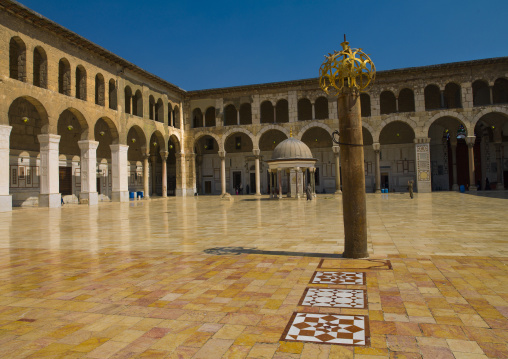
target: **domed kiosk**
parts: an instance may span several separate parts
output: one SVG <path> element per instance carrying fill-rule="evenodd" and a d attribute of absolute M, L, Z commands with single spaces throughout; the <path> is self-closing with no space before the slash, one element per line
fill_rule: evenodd
<path fill-rule="evenodd" d="M 270 180 L 269 182 L 270 188 L 270 198 L 282 198 L 282 175 L 283 171 L 287 173 L 288 184 L 287 186 L 288 190 L 287 197 L 292 198 L 301 198 L 304 194 L 305 188 L 305 184 L 310 182 L 313 195 L 315 196 L 315 163 L 318 161 L 313 156 L 310 149 L 306 144 L 291 136 L 277 145 L 273 151 L 271 160 L 266 161 L 269 167 L 268 171 Z M 310 178 L 306 178 L 309 174 Z"/>

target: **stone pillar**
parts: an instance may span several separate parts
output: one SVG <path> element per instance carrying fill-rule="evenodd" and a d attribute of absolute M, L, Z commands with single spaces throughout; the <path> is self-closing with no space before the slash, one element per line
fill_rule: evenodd
<path fill-rule="evenodd" d="M 9 163 L 10 139 L 10 135 L 12 128 L 12 126 L 0 125 L 0 192 L 0 212 L 5 212 L 12 211 L 12 197 L 9 193 L 10 170 Z"/>
<path fill-rule="evenodd" d="M 219 151 L 218 153 L 221 160 L 221 195 L 227 194 L 226 193 L 226 169 L 225 160 L 226 152 L 224 151 Z"/>
<path fill-rule="evenodd" d="M 450 141 L 452 156 L 452 177 L 453 175 L 452 181 L 453 185 L 452 186 L 452 190 L 454 191 L 458 191 L 459 187 L 457 183 L 457 172 L 456 155 L 456 151 L 457 143 L 456 134 L 454 133 L 450 133 Z"/>
<path fill-rule="evenodd" d="M 154 196 L 156 193 L 156 155 L 154 155 L 150 157 L 152 166 L 151 167 L 151 181 L 152 183 L 151 196 Z"/>
<path fill-rule="evenodd" d="M 255 149 L 254 148 L 253 153 L 255 157 L 255 179 L 256 191 L 255 195 L 257 196 L 261 196 L 260 189 L 260 151 L 259 149 Z"/>
<path fill-rule="evenodd" d="M 489 96 L 489 102 L 490 100 L 489 104 L 493 104 L 493 86 L 489 86 L 489 91 L 490 89 Z"/>
<path fill-rule="evenodd" d="M 99 144 L 99 141 L 84 140 L 82 141 L 78 141 L 78 145 L 81 151 L 81 185 L 80 202 L 86 202 L 90 205 L 98 205 L 98 199 L 96 175 L 96 151 Z"/>
<path fill-rule="evenodd" d="M 186 174 L 185 163 L 186 163 L 184 154 L 180 152 L 175 154 L 176 162 L 176 181 L 175 196 L 182 197 L 188 195 L 186 190 L 187 186 L 185 172 Z M 190 192 L 189 195 L 193 195 Z"/>
<path fill-rule="evenodd" d="M 162 197 L 165 198 L 167 197 L 167 160 L 169 152 L 167 151 L 160 151 L 160 153 L 162 160 Z"/>
<path fill-rule="evenodd" d="M 280 168 L 277 169 L 277 173 L 278 191 L 279 191 L 278 196 L 279 199 L 282 199 L 282 183 L 281 176 L 282 172 Z"/>
<path fill-rule="evenodd" d="M 316 197 L 315 184 L 315 176 L 316 168 L 312 168 L 310 171 L 311 179 L 311 186 L 313 197 Z"/>
<path fill-rule="evenodd" d="M 381 189 L 380 187 L 381 181 L 380 160 L 380 143 L 373 143 L 373 148 L 375 155 L 375 193 L 381 193 Z"/>
<path fill-rule="evenodd" d="M 338 98 L 339 131 L 342 143 L 355 144 L 359 146 L 344 145 L 340 145 L 341 161 L 343 169 L 343 210 L 345 242 L 343 258 L 366 258 L 369 256 L 367 246 L 367 227 L 365 181 L 364 158 L 361 114 L 360 97 L 359 93 L 356 89 L 345 88 Z"/>
<path fill-rule="evenodd" d="M 312 118 L 314 121 L 315 117 L 315 104 L 313 101 L 312 106 Z"/>
<path fill-rule="evenodd" d="M 495 143 L 496 152 L 497 170 L 497 181 L 496 190 L 504 190 L 503 171 L 502 150 L 502 143 Z"/>
<path fill-rule="evenodd" d="M 276 115 L 276 106 L 277 105 L 273 106 L 274 110 L 274 119 L 273 123 L 276 123 L 277 122 Z"/>
<path fill-rule="evenodd" d="M 415 151 L 416 157 L 415 161 L 416 165 L 416 175 L 417 191 L 420 193 L 429 193 L 432 191 L 431 184 L 431 176 L 430 153 L 430 138 L 415 138 L 414 142 L 415 144 Z"/>
<path fill-rule="evenodd" d="M 237 113 L 237 125 L 240 125 L 240 112 L 238 108 Z"/>
<path fill-rule="evenodd" d="M 115 144 L 110 145 L 111 150 L 112 164 L 112 201 L 117 202 L 129 202 L 128 183 L 128 160 L 127 156 L 128 150 L 129 145 Z"/>
<path fill-rule="evenodd" d="M 273 196 L 272 189 L 273 189 L 272 172 L 269 168 L 268 170 L 268 175 L 269 179 L 268 177 L 269 192 L 270 198 L 274 198 L 273 197 L 272 194 Z"/>
<path fill-rule="evenodd" d="M 473 148 L 475 143 L 476 137 L 474 136 L 469 136 L 466 138 L 466 142 L 468 147 L 468 151 L 469 173 L 469 180 L 470 184 L 469 187 L 469 191 L 476 191 L 477 189 L 475 181 L 475 177 L 474 158 L 474 152 Z"/>
<path fill-rule="evenodd" d="M 52 134 L 39 134 L 38 138 L 40 145 L 40 183 L 39 206 L 44 207 L 56 208 L 61 206 L 61 195 L 59 192 L 59 148 L 60 136 Z"/>
<path fill-rule="evenodd" d="M 148 158 L 149 160 L 149 154 L 145 153 L 144 152 L 143 165 L 143 185 L 144 199 L 149 199 L 149 163 Z M 143 152 L 143 147 L 142 150 Z"/>
<path fill-rule="evenodd" d="M 334 153 L 335 157 L 335 161 L 336 173 L 335 179 L 336 189 L 335 194 L 342 194 L 340 178 L 340 147 L 337 145 L 333 145 L 332 149 Z"/>

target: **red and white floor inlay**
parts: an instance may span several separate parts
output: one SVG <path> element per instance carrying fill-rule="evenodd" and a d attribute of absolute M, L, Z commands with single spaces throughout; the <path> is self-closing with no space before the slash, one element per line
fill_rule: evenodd
<path fill-rule="evenodd" d="M 366 285 L 365 272 L 350 272 L 328 271 L 316 271 L 311 279 L 310 284 L 322 284 L 345 285 Z"/>
<path fill-rule="evenodd" d="M 366 298 L 366 291 L 358 289 L 338 289 L 316 288 L 306 288 L 299 305 L 305 306 L 320 307 L 349 308 L 365 309 L 367 301 Z"/>
<path fill-rule="evenodd" d="M 321 314 L 303 313 L 294 313 L 281 338 L 282 341 L 302 341 L 326 344 L 354 345 L 363 346 L 368 345 L 368 321 L 367 317 L 358 315 L 353 316 L 349 315 Z"/>

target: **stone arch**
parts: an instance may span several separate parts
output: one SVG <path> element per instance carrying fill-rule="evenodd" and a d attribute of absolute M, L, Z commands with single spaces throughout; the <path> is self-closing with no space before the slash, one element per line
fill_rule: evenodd
<path fill-rule="evenodd" d="M 39 87 L 46 89 L 48 81 L 47 76 L 48 71 L 47 68 L 47 56 L 45 50 L 40 46 L 36 46 L 33 53 L 33 85 Z"/>
<path fill-rule="evenodd" d="M 10 39 L 9 48 L 9 77 L 21 81 L 26 82 L 27 78 L 26 69 L 26 46 L 22 39 L 17 36 L 15 36 Z"/>
<path fill-rule="evenodd" d="M 146 152 L 143 148 L 146 148 L 146 136 L 143 130 L 137 125 L 132 125 L 127 132 L 127 145 L 129 146 L 128 151 L 128 161 L 143 161 L 143 158 Z"/>
<path fill-rule="evenodd" d="M 380 113 L 381 115 L 395 113 L 397 110 L 396 103 L 396 99 L 394 93 L 388 90 L 386 90 L 381 92 L 380 97 Z"/>
<path fill-rule="evenodd" d="M 262 132 L 258 133 L 257 148 L 263 151 L 271 151 L 281 142 L 289 137 L 286 131 L 282 131 L 282 129 L 278 127 L 272 127 Z M 272 132 L 276 137 L 273 142 L 266 140 L 266 144 L 262 141 L 266 139 L 265 136 L 268 136 L 268 132 Z"/>
<path fill-rule="evenodd" d="M 499 78 L 495 80 L 492 92 L 493 92 L 493 103 L 496 104 L 503 104 L 508 103 L 508 79 L 504 78 Z"/>
<path fill-rule="evenodd" d="M 302 98 L 298 100 L 297 107 L 298 117 L 298 121 L 305 121 L 312 120 L 312 105 L 310 100 L 306 98 Z"/>
<path fill-rule="evenodd" d="M 381 145 L 394 144 L 412 143 L 416 137 L 415 131 L 413 127 L 408 123 L 399 119 L 396 119 L 390 122 L 383 125 L 379 134 L 379 142 Z M 391 131 L 391 128 L 397 125 L 402 125 L 398 132 Z"/>
<path fill-rule="evenodd" d="M 328 99 L 323 96 L 319 96 L 315 101 L 315 119 L 321 119 L 319 120 L 327 119 L 329 118 Z"/>
<path fill-rule="evenodd" d="M 367 117 L 371 116 L 371 106 L 370 95 L 366 93 L 361 93 L 360 96 L 361 112 L 361 116 L 363 117 Z"/>
<path fill-rule="evenodd" d="M 216 125 L 216 111 L 215 107 L 211 106 L 210 108 L 209 106 L 205 112 L 205 127 L 215 127 Z"/>
<path fill-rule="evenodd" d="M 424 92 L 425 110 L 429 111 L 434 110 L 441 109 L 441 92 L 439 86 L 435 84 L 430 84 L 425 87 Z"/>
<path fill-rule="evenodd" d="M 232 126 L 237 125 L 237 111 L 236 107 L 232 104 L 228 104 L 224 109 L 224 126 Z"/>
<path fill-rule="evenodd" d="M 97 158 L 102 158 L 111 159 L 111 153 L 110 144 L 117 144 L 119 140 L 119 134 L 115 125 L 113 121 L 109 118 L 104 116 L 100 118 L 95 122 L 94 129 L 94 139 L 99 142 L 97 150 Z"/>
<path fill-rule="evenodd" d="M 413 120 L 412 119 L 396 115 L 397 116 L 391 116 L 385 119 L 380 123 L 379 128 L 379 136 L 385 127 L 391 123 L 394 122 L 399 121 L 397 122 L 402 122 L 410 126 L 412 130 L 416 133 L 417 125 L 417 123 Z"/>
<path fill-rule="evenodd" d="M 192 128 L 199 128 L 203 127 L 204 121 L 203 114 L 200 108 L 194 108 L 192 112 Z"/>
<path fill-rule="evenodd" d="M 174 126 L 176 129 L 180 129 L 180 109 L 178 105 L 175 105 L 174 109 L 173 110 L 173 118 Z"/>
<path fill-rule="evenodd" d="M 60 135 L 59 150 L 60 154 L 75 155 L 80 156 L 81 151 L 78 145 L 78 141 L 83 140 L 89 140 L 89 131 L 90 127 L 84 115 L 80 111 L 73 107 L 69 107 L 62 111 L 58 117 L 57 128 L 57 134 Z"/>
<path fill-rule="evenodd" d="M 288 130 L 285 128 L 279 125 L 270 125 L 264 127 L 256 134 L 254 144 L 254 148 L 259 148 L 259 142 L 261 138 L 262 135 L 266 132 L 272 130 L 277 130 L 283 133 L 288 139 L 290 134 Z"/>
<path fill-rule="evenodd" d="M 76 67 L 75 76 L 75 90 L 76 98 L 86 101 L 87 99 L 87 74 L 85 69 L 83 65 L 79 65 Z"/>
<path fill-rule="evenodd" d="M 162 133 L 158 130 L 154 130 L 150 136 L 149 147 L 150 154 L 155 155 L 158 157 L 160 153 L 160 151 L 165 151 L 166 149 L 166 142 Z"/>
<path fill-rule="evenodd" d="M 174 127 L 173 118 L 173 108 L 171 103 L 169 101 L 168 104 L 168 109 L 167 114 L 168 114 L 167 119 L 168 123 L 167 121 L 169 127 Z"/>
<path fill-rule="evenodd" d="M 69 61 L 65 58 L 61 58 L 59 61 L 58 71 L 58 89 L 59 93 L 64 95 L 71 96 L 71 76 L 70 65 Z"/>
<path fill-rule="evenodd" d="M 195 133 L 191 148 L 194 149 L 199 139 L 205 136 L 209 136 L 214 138 L 219 148 L 218 150 L 220 151 L 224 151 L 223 150 L 222 142 L 218 135 L 208 131 L 200 131 L 196 133 Z"/>
<path fill-rule="evenodd" d="M 253 135 L 253 133 L 243 128 L 239 127 L 235 127 L 227 130 L 222 136 L 222 148 L 225 148 L 225 144 L 227 140 L 232 134 L 237 133 L 243 133 L 248 136 L 254 146 L 255 141 L 257 137 Z"/>
<path fill-rule="evenodd" d="M 461 102 L 461 88 L 460 84 L 454 82 L 450 82 L 446 84 L 445 89 L 443 94 L 444 100 L 444 107 L 447 108 L 460 108 L 462 107 Z"/>
<path fill-rule="evenodd" d="M 412 90 L 408 88 L 404 88 L 399 92 L 398 103 L 398 112 L 415 112 L 415 101 L 414 94 L 413 90 Z"/>
<path fill-rule="evenodd" d="M 117 95 L 116 82 L 114 79 L 110 79 L 109 82 L 109 107 L 110 109 L 117 110 Z"/>
<path fill-rule="evenodd" d="M 482 106 L 491 104 L 490 97 L 490 91 L 489 86 L 487 81 L 480 79 L 474 81 L 472 85 L 473 95 L 473 106 Z"/>
<path fill-rule="evenodd" d="M 444 117 L 449 117 L 456 118 L 459 122 L 463 124 L 466 129 L 468 133 L 472 133 L 471 130 L 471 124 L 469 120 L 462 114 L 458 112 L 449 110 L 447 111 L 441 111 L 430 118 L 430 119 L 426 121 L 423 127 L 423 134 L 427 135 L 429 131 L 431 125 L 438 119 Z M 474 131 L 474 125 L 472 130 Z"/>
<path fill-rule="evenodd" d="M 252 123 L 252 108 L 250 103 L 244 103 L 240 105 L 240 124 L 243 125 L 251 125 Z"/>
<path fill-rule="evenodd" d="M 49 133 L 49 120 L 47 112 L 42 103 L 33 97 L 23 96 L 15 99 L 10 105 L 8 111 L 8 115 L 5 120 L 12 128 L 10 136 L 10 148 L 33 151 L 39 151 L 39 144 L 37 136 L 42 133 Z"/>
<path fill-rule="evenodd" d="M 228 131 L 227 136 L 226 134 L 222 137 L 223 143 L 223 147 L 227 153 L 246 153 L 252 154 L 254 147 L 254 143 L 252 134 L 242 128 L 237 128 L 235 129 L 230 129 L 233 131 Z"/>
<path fill-rule="evenodd" d="M 125 86 L 124 90 L 125 108 L 125 112 L 129 114 L 133 114 L 131 106 L 131 102 L 133 94 L 130 86 Z"/>
<path fill-rule="evenodd" d="M 323 123 L 316 121 L 312 121 L 312 122 L 308 124 L 301 128 L 299 132 L 295 135 L 293 136 L 297 139 L 301 140 L 302 137 L 305 132 L 309 129 L 315 127 L 319 127 L 323 129 L 327 132 L 332 136 L 333 130 L 327 125 Z"/>
<path fill-rule="evenodd" d="M 133 100 L 133 114 L 139 117 L 143 117 L 143 98 L 142 93 L 139 89 L 135 92 Z"/>
<path fill-rule="evenodd" d="M 327 148 L 331 149 L 333 145 L 332 136 L 328 129 L 322 126 L 311 126 L 304 131 L 300 131 L 301 136 L 299 139 L 307 145 L 310 149 L 317 148 Z M 324 133 L 326 134 L 325 138 L 322 138 Z"/>
<path fill-rule="evenodd" d="M 363 129 L 369 130 L 368 131 L 373 140 L 373 142 L 379 142 L 379 132 L 376 132 L 372 126 L 368 123 L 366 122 L 362 122 L 362 132 L 363 134 Z M 365 136 L 364 137 L 365 139 Z"/>
<path fill-rule="evenodd" d="M 156 103 L 155 106 L 155 121 L 158 122 L 164 122 L 164 107 L 163 102 L 161 98 L 159 98 Z M 169 121 L 168 124 L 169 126 Z"/>
<path fill-rule="evenodd" d="M 101 73 L 97 73 L 95 77 L 95 104 L 102 106 L 105 106 L 105 82 L 104 77 Z"/>
<path fill-rule="evenodd" d="M 170 151 L 174 149 L 176 154 L 181 153 L 182 148 L 181 147 L 181 140 L 178 134 L 179 133 L 171 133 L 168 139 L 168 150 Z M 171 147 L 172 145 L 173 147 L 173 148 Z"/>
<path fill-rule="evenodd" d="M 277 101 L 276 108 L 276 117 L 275 119 L 277 123 L 288 123 L 289 121 L 289 105 L 287 100 L 285 99 L 279 99 L 281 100 Z"/>
<path fill-rule="evenodd" d="M 266 100 L 261 103 L 260 108 L 260 122 L 263 124 L 273 124 L 274 122 L 274 108 L 272 103 L 270 100 Z"/>
<path fill-rule="evenodd" d="M 505 107 L 497 106 L 493 106 L 495 107 L 491 107 L 484 109 L 475 115 L 472 120 L 470 124 L 470 127 L 467 128 L 469 134 L 474 132 L 470 132 L 470 129 L 474 130 L 479 120 L 484 116 L 491 113 L 498 113 L 508 117 L 508 109 Z"/>

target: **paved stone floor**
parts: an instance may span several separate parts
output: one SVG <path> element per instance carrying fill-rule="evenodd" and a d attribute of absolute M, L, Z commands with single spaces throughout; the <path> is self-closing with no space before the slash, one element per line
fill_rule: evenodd
<path fill-rule="evenodd" d="M 60 209 L 24 208 L 0 214 L 0 358 L 384 358 L 508 358 L 508 192 L 491 192 L 474 195 L 447 192 L 416 195 L 412 201 L 407 194 L 367 195 L 370 261 L 359 261 L 298 255 L 284 252 L 339 254 L 343 249 L 343 227 L 340 198 L 320 194 L 317 201 L 272 201 L 251 196 L 235 196 L 235 202 L 224 202 L 215 197 L 170 198 L 126 203 L 102 203 L 95 207 L 67 205 Z"/>

